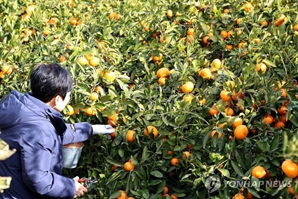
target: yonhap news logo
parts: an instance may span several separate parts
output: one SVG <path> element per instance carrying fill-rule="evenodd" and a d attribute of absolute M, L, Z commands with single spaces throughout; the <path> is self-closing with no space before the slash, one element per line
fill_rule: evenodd
<path fill-rule="evenodd" d="M 225 188 L 223 187 L 239 188 L 237 189 L 245 188 L 262 187 L 281 188 L 290 187 L 292 182 L 290 181 L 285 180 L 281 181 L 275 180 L 221 180 L 219 176 L 218 175 L 214 175 L 208 177 L 205 182 L 205 186 L 210 194 L 218 190 L 222 187 Z"/>
<path fill-rule="evenodd" d="M 221 182 L 219 176 L 215 175 L 213 176 L 211 176 L 206 179 L 205 184 L 206 187 L 209 193 L 211 193 L 217 191 L 221 186 Z"/>

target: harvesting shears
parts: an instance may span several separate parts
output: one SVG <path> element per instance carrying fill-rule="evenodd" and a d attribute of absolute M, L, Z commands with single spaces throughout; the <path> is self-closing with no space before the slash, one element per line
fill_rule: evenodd
<path fill-rule="evenodd" d="M 85 184 L 83 184 L 86 188 L 90 188 L 92 184 L 98 183 L 98 181 L 94 179 L 92 180 L 88 178 L 82 178 L 78 180 L 78 182 L 83 183 Z"/>

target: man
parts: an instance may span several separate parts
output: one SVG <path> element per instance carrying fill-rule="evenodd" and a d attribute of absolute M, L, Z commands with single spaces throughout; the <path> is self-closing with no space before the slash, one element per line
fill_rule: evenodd
<path fill-rule="evenodd" d="M 0 194 L 0 198 L 7 199 L 11 199 L 68 198 L 75 198 L 83 195 L 88 190 L 78 182 L 78 176 L 72 179 L 62 176 L 62 149 L 63 145 L 73 142 L 81 142 L 89 139 L 91 135 L 100 133 L 105 134 L 110 134 L 115 130 L 109 125 L 92 125 L 86 122 L 71 124 L 66 124 L 60 112 L 65 108 L 69 101 L 73 82 L 69 72 L 58 64 L 42 64 L 35 67 L 30 76 L 31 93 L 22 94 L 14 89 L 0 104 L 0 139 L 4 140 L 10 147 L 18 150 L 9 158 L 0 162 L 0 176 L 12 176 L 11 187 Z M 73 133 L 76 133 L 75 140 L 73 138 Z"/>

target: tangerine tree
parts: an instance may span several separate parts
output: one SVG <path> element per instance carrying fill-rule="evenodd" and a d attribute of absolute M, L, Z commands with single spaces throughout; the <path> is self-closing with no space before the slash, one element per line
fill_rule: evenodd
<path fill-rule="evenodd" d="M 293 0 L 259 1 L 174 1 L 96 0 L 32 1 L 3 0 L 0 6 L 1 14 L 0 45 L 1 61 L 0 84 L 0 98 L 3 99 L 13 88 L 23 92 L 29 90 L 28 77 L 33 66 L 41 62 L 58 62 L 70 71 L 74 80 L 74 88 L 71 101 L 63 113 L 67 122 L 110 123 L 115 129 L 115 133 L 108 137 L 101 136 L 95 137 L 86 142 L 79 165 L 76 169 L 63 171 L 68 176 L 79 175 L 98 179 L 99 184 L 90 188 L 86 198 L 235 198 L 291 198 L 298 193 L 296 176 L 297 152 L 297 79 L 298 21 L 297 2 Z M 251 182 L 250 186 L 228 186 L 234 180 Z M 217 189 L 210 189 L 210 176 L 220 180 Z M 265 182 L 287 182 L 284 186 Z"/>

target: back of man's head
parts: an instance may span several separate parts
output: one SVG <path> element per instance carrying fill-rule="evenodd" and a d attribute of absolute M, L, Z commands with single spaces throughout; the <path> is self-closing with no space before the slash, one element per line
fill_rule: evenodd
<path fill-rule="evenodd" d="M 73 87 L 73 83 L 71 75 L 68 70 L 67 70 L 60 65 L 55 63 L 51 63 L 53 64 L 40 64 L 34 67 L 34 68 L 30 76 L 30 83 L 32 94 L 34 97 L 46 103 L 50 101 L 55 97 L 59 95 L 61 97 L 64 99 L 67 93 L 71 91 Z"/>

